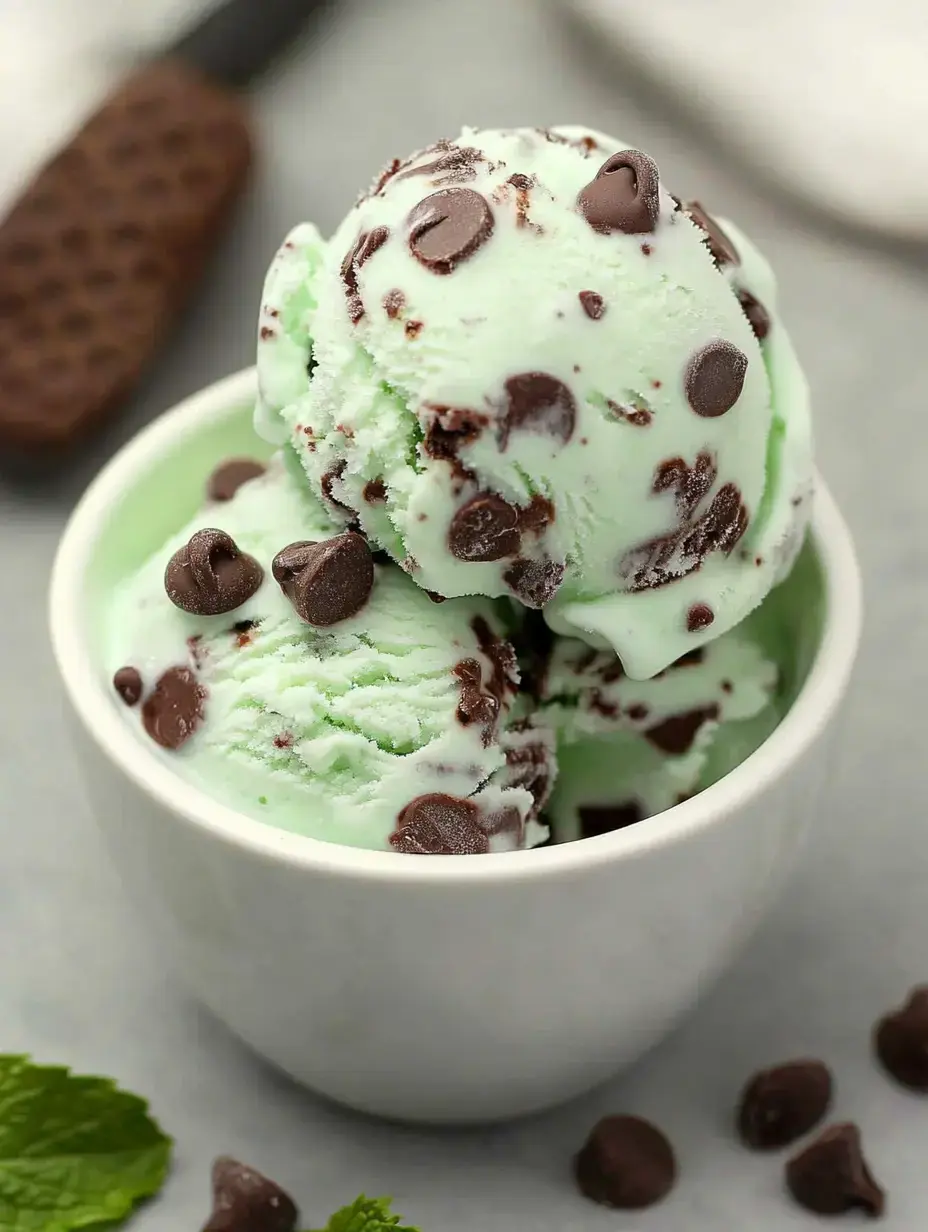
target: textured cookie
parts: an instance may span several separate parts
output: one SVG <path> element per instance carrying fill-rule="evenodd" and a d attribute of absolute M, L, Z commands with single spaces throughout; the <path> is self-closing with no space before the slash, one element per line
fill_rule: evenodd
<path fill-rule="evenodd" d="M 179 62 L 163 61 L 147 66 L 127 80 L 71 141 L 37 176 L 0 227 L 0 445 L 55 453 L 77 441 L 127 396 L 198 277 L 218 231 L 243 186 L 253 154 L 246 111 L 240 101 Z"/>

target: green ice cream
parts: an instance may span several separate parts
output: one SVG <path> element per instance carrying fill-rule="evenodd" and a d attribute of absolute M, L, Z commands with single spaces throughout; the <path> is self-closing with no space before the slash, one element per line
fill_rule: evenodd
<path fill-rule="evenodd" d="M 775 281 L 765 260 L 736 228 L 670 196 L 649 157 L 604 134 L 578 128 L 561 128 L 469 131 L 387 168 L 326 244 L 310 224 L 295 228 L 276 256 L 265 286 L 259 332 L 259 433 L 294 450 L 313 488 L 341 524 L 357 524 L 422 586 L 442 596 L 505 596 L 542 611 L 553 630 L 617 651 L 628 675 L 645 679 L 742 621 L 790 568 L 808 517 L 812 456 L 807 390 L 786 332 L 777 317 Z"/>
<path fill-rule="evenodd" d="M 342 551 L 346 537 L 311 494 L 297 468 L 278 456 L 264 474 L 241 485 L 230 499 L 209 504 L 124 584 L 109 607 L 108 666 L 142 739 L 155 741 L 176 771 L 216 799 L 278 827 L 340 844 L 411 852 L 474 853 L 537 845 L 547 834 L 537 818 L 554 776 L 551 734 L 532 726 L 526 699 L 517 695 L 518 672 L 498 605 L 483 598 L 436 603 L 393 563 L 371 563 L 369 550 L 358 535 L 346 538 L 374 581 L 356 614 L 322 625 L 358 588 L 355 574 L 342 572 L 336 556 L 319 557 L 309 583 L 284 591 L 279 554 L 289 544 L 324 543 Z M 197 532 L 216 527 L 234 542 L 215 540 L 203 559 L 196 557 Z"/>

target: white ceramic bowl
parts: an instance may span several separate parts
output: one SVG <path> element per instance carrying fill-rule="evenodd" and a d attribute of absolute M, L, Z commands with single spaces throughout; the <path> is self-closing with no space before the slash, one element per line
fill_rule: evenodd
<path fill-rule="evenodd" d="M 656 818 L 602 837 L 536 851 L 475 857 L 423 857 L 341 847 L 279 831 L 218 804 L 179 778 L 142 743 L 119 712 L 98 646 L 99 612 L 113 581 L 156 547 L 197 508 L 204 478 L 219 457 L 256 447 L 247 424 L 255 377 L 249 370 L 202 391 L 153 423 L 118 454 L 93 483 L 69 521 L 55 562 L 50 597 L 51 632 L 60 672 L 77 718 L 76 730 L 92 803 L 136 907 L 157 924 L 193 992 L 245 1042 L 301 1082 L 358 1109 L 401 1119 L 464 1122 L 511 1117 L 563 1101 L 606 1079 L 660 1039 L 729 963 L 769 904 L 817 807 L 829 760 L 815 744 L 839 703 L 854 661 L 860 622 L 860 580 L 848 532 L 823 483 L 818 485 L 812 541 L 824 615 L 807 676 L 787 717 L 760 750 L 717 785 Z"/>

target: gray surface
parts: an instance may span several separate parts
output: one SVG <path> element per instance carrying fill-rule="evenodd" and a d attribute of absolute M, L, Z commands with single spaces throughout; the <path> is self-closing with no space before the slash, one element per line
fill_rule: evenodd
<path fill-rule="evenodd" d="M 0 561 L 6 625 L 0 664 L 0 819 L 4 856 L 0 873 L 0 1047 L 111 1074 L 150 1096 L 178 1144 L 176 1170 L 162 1199 L 137 1220 L 143 1232 L 197 1228 L 205 1212 L 207 1164 L 218 1150 L 240 1154 L 293 1188 L 312 1223 L 361 1190 L 394 1193 L 400 1209 L 429 1232 L 493 1232 L 653 1228 L 667 1232 L 797 1228 L 814 1224 L 781 1199 L 778 1159 L 747 1157 L 730 1140 L 730 1107 L 741 1077 L 759 1064 L 806 1051 L 827 1056 L 840 1076 L 839 1114 L 861 1119 L 875 1168 L 892 1191 L 887 1228 L 911 1232 L 928 1220 L 928 1174 L 923 1166 L 928 1106 L 893 1090 L 869 1064 L 867 1038 L 872 1019 L 914 980 L 928 976 L 923 907 L 928 876 L 922 723 L 928 640 L 924 609 L 928 491 L 923 461 L 928 443 L 924 388 L 928 280 L 924 266 L 902 254 L 862 250 L 765 198 L 715 162 L 690 133 L 674 133 L 651 104 L 636 103 L 627 72 L 602 61 L 528 0 L 346 0 L 324 43 L 295 57 L 258 96 L 267 157 L 262 176 L 211 281 L 132 413 L 64 479 L 42 490 L 0 480 Z M 740 219 L 781 273 L 783 303 L 815 388 L 822 465 L 857 534 L 870 599 L 865 642 L 827 798 L 811 804 L 820 814 L 816 838 L 787 896 L 737 967 L 676 1035 L 613 1087 L 535 1121 L 483 1132 L 430 1134 L 369 1122 L 324 1105 L 266 1070 L 186 998 L 163 967 L 112 874 L 84 804 L 61 718 L 63 707 L 44 633 L 44 591 L 56 537 L 75 496 L 100 460 L 154 412 L 250 358 L 258 282 L 277 240 L 294 220 L 311 215 L 328 229 L 378 164 L 466 121 L 479 123 L 585 121 L 651 149 L 677 191 L 700 196 Z M 601 1211 L 573 1194 L 567 1158 L 596 1114 L 622 1108 L 655 1116 L 680 1149 L 684 1181 L 661 1211 L 628 1219 Z"/>

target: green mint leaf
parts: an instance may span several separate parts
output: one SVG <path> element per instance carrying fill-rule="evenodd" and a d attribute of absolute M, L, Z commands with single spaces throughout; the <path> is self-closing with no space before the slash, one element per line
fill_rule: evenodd
<path fill-rule="evenodd" d="M 34 1065 L 28 1057 L 0 1055 L 0 1231 L 5 1232 L 65 1232 L 95 1224 L 111 1224 L 125 1218 L 139 1201 L 155 1195 L 166 1177 L 172 1142 L 148 1114 L 146 1101 L 119 1089 L 111 1079 L 73 1075 L 65 1068 Z"/>
<path fill-rule="evenodd" d="M 319 1232 L 419 1232 L 414 1228 L 400 1224 L 400 1217 L 391 1213 L 391 1198 L 369 1199 L 362 1195 L 350 1205 L 343 1208 L 331 1217 L 325 1229 Z"/>

